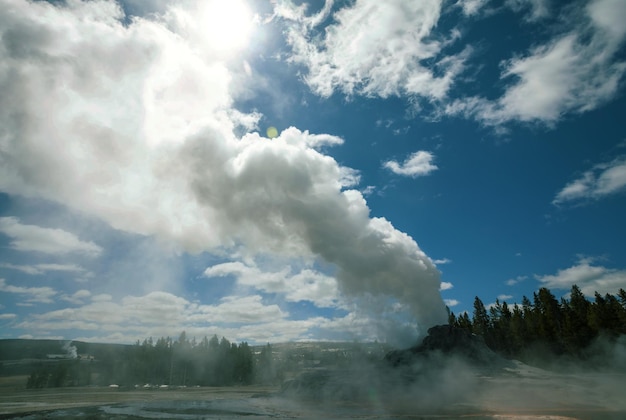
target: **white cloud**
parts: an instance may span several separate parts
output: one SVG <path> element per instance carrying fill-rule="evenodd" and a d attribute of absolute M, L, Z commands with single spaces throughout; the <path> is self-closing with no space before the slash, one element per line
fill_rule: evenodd
<path fill-rule="evenodd" d="M 501 294 L 497 296 L 497 299 L 502 302 L 503 301 L 509 300 L 513 298 L 513 296 L 508 294 Z"/>
<path fill-rule="evenodd" d="M 19 251 L 32 251 L 50 254 L 56 254 L 79 253 L 91 256 L 96 256 L 101 253 L 102 248 L 92 242 L 81 241 L 78 237 L 71 233 L 60 229 L 43 228 L 35 225 L 29 225 L 21 224 L 18 218 L 12 217 L 0 217 L 0 232 L 11 238 L 10 247 Z M 48 265 L 44 265 L 40 270 L 44 270 L 59 269 L 60 266 Z"/>
<path fill-rule="evenodd" d="M 267 293 L 276 293 L 283 294 L 286 300 L 291 302 L 310 301 L 319 307 L 334 307 L 338 305 L 339 295 L 337 281 L 333 278 L 307 268 L 297 273 L 292 273 L 290 269 L 285 269 L 279 272 L 265 272 L 254 266 L 246 265 L 240 262 L 231 262 L 215 265 L 206 269 L 204 275 L 208 277 L 215 277 L 234 276 L 237 280 L 238 284 L 254 288 Z"/>
<path fill-rule="evenodd" d="M 598 199 L 623 191 L 626 186 L 626 156 L 621 156 L 608 163 L 599 164 L 584 173 L 577 179 L 567 184 L 562 190 L 558 192 L 552 203 L 557 205 L 572 201 L 576 201 L 588 199 Z"/>
<path fill-rule="evenodd" d="M 412 153 L 403 163 L 398 163 L 397 161 L 391 160 L 384 162 L 383 166 L 398 175 L 409 176 L 414 178 L 420 176 L 425 176 L 438 169 L 437 165 L 431 164 L 435 157 L 432 153 L 424 151 L 419 151 Z"/>
<path fill-rule="evenodd" d="M 446 306 L 451 307 L 457 306 L 457 305 L 461 303 L 458 300 L 454 299 L 445 299 L 444 301 L 446 304 Z"/>
<path fill-rule="evenodd" d="M 0 278 L 0 292 L 16 294 L 23 296 L 25 299 L 24 303 L 28 304 L 37 303 L 51 303 L 53 302 L 52 298 L 57 295 L 57 292 L 53 289 L 49 287 L 27 287 L 8 285 L 5 279 Z"/>
<path fill-rule="evenodd" d="M 453 261 L 447 258 L 443 258 L 441 259 L 437 259 L 433 260 L 433 263 L 437 265 L 441 265 L 453 263 L 451 262 Z"/>
<path fill-rule="evenodd" d="M 288 21 L 287 40 L 293 51 L 290 61 L 305 65 L 308 71 L 304 80 L 317 95 L 329 96 L 337 90 L 349 95 L 356 94 L 384 97 L 406 95 L 436 100 L 444 99 L 455 78 L 463 69 L 463 64 L 468 51 L 455 55 L 449 54 L 442 58 L 438 56 L 449 40 L 435 38 L 432 32 L 439 20 L 442 2 L 438 0 L 397 0 L 382 2 L 375 0 L 359 0 L 338 10 L 332 16 L 334 21 L 325 27 L 320 38 L 314 28 L 330 15 L 328 6 L 322 15 L 310 17 L 305 16 L 306 7 L 296 7 L 288 1 L 276 2 L 275 13 Z M 423 63 L 427 60 L 435 60 L 430 67 Z"/>
<path fill-rule="evenodd" d="M 6 321 L 13 320 L 17 318 L 17 315 L 12 313 L 2 313 L 4 314 L 0 314 L 0 321 Z"/>
<path fill-rule="evenodd" d="M 592 297 L 596 291 L 603 295 L 607 293 L 612 294 L 617 293 L 620 288 L 626 289 L 626 270 L 611 269 L 601 266 L 593 266 L 587 259 L 582 259 L 577 264 L 565 269 L 560 270 L 554 275 L 535 276 L 544 286 L 551 289 L 560 289 L 569 290 L 574 284 L 578 286 L 585 295 Z"/>
<path fill-rule="evenodd" d="M 438 290 L 442 291 L 449 290 L 453 288 L 454 287 L 452 283 L 448 282 L 441 282 L 440 289 Z"/>
<path fill-rule="evenodd" d="M 459 99 L 447 105 L 445 110 L 449 114 L 463 114 L 477 119 L 488 125 L 497 125 L 513 120 L 528 122 L 536 121 L 550 124 L 555 122 L 567 113 L 581 113 L 595 109 L 615 96 L 626 69 L 626 63 L 618 58 L 619 49 L 626 35 L 622 21 L 614 17 L 626 15 L 626 3 L 619 0 L 597 0 L 590 3 L 582 17 L 569 15 L 568 20 L 573 22 L 570 31 L 555 37 L 544 44 L 532 48 L 527 55 L 515 57 L 503 63 L 502 79 L 511 81 L 500 98 L 493 100 L 477 97 Z"/>

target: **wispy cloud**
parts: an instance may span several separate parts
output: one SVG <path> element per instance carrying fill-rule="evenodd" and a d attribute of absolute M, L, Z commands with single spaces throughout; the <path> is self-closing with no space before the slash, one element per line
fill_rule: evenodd
<path fill-rule="evenodd" d="M 478 14 L 479 12 L 490 0 L 458 0 L 456 4 L 462 8 L 463 13 L 467 16 L 472 16 Z"/>
<path fill-rule="evenodd" d="M 626 289 L 626 270 L 611 269 L 600 265 L 594 265 L 587 259 L 581 259 L 577 264 L 565 269 L 558 270 L 556 274 L 536 276 L 536 279 L 544 286 L 552 289 L 569 290 L 575 283 L 586 296 L 593 296 L 596 291 L 602 294 L 608 293 L 613 294 L 621 288 Z"/>
<path fill-rule="evenodd" d="M 392 160 L 387 161 L 383 163 L 383 167 L 388 169 L 398 175 L 407 176 L 415 178 L 421 176 L 425 176 L 438 169 L 438 167 L 432 163 L 434 159 L 434 155 L 432 153 L 425 151 L 418 151 L 413 153 L 405 160 L 402 163 Z"/>
<path fill-rule="evenodd" d="M 60 254 L 77 253 L 89 256 L 98 256 L 102 251 L 101 247 L 90 241 L 83 241 L 73 234 L 61 229 L 44 228 L 39 226 L 33 225 L 21 224 L 18 218 L 12 217 L 0 217 L 0 232 L 11 238 L 10 247 L 16 250 L 21 251 L 41 252 L 47 254 Z M 44 270 L 58 269 L 60 266 L 44 265 Z"/>
<path fill-rule="evenodd" d="M 91 297 L 92 297 L 92 295 L 90 291 L 83 289 L 77 291 L 71 295 L 64 295 L 60 298 L 67 302 L 78 305 L 84 304 L 85 300 Z"/>
<path fill-rule="evenodd" d="M 435 100 L 439 100 L 445 97 L 456 77 L 463 69 L 467 51 L 456 54 L 450 53 L 440 57 L 441 51 L 455 38 L 452 34 L 447 38 L 433 34 L 441 13 L 441 1 L 415 1 L 397 0 L 382 2 L 375 0 L 362 0 L 341 8 L 332 14 L 333 22 L 326 26 L 321 34 L 313 29 L 330 15 L 330 8 L 324 8 L 324 15 L 306 16 L 306 7 L 296 7 L 285 1 L 276 2 L 275 13 L 288 22 L 287 41 L 294 51 L 289 60 L 306 66 L 308 72 L 304 79 L 315 93 L 327 97 L 337 90 L 349 95 L 357 94 L 382 97 L 406 95 Z M 424 64 L 427 60 L 435 64 Z"/>
<path fill-rule="evenodd" d="M 361 194 L 366 197 L 371 195 L 376 191 L 376 187 L 371 185 L 367 185 L 362 191 L 361 189 Z"/>
<path fill-rule="evenodd" d="M 1 265 L 0 263 L 0 268 L 4 268 L 23 272 L 24 273 L 32 275 L 40 275 L 44 273 L 45 272 L 41 270 L 34 266 L 26 265 L 17 265 L 9 263 L 2 263 Z"/>
<path fill-rule="evenodd" d="M 41 275 L 47 272 L 52 271 L 58 271 L 74 273 L 84 273 L 87 271 L 85 269 L 77 265 L 73 264 L 44 264 L 22 265 L 18 265 L 7 263 L 0 263 L 0 268 L 5 268 L 19 271 L 23 272 L 27 274 L 36 275 Z"/>
<path fill-rule="evenodd" d="M 521 282 L 522 282 L 528 278 L 527 276 L 517 276 L 517 277 L 509 279 L 504 283 L 509 286 L 513 286 Z"/>
<path fill-rule="evenodd" d="M 613 194 L 624 191 L 626 184 L 626 156 L 621 156 L 608 163 L 598 164 L 591 169 L 583 173 L 580 177 L 569 183 L 560 191 L 557 194 L 552 203 L 556 205 L 564 204 L 570 202 L 578 202 L 591 199 L 600 199 Z"/>
<path fill-rule="evenodd" d="M 446 106 L 447 114 L 460 114 L 477 119 L 488 125 L 496 125 L 512 121 L 554 123 L 567 113 L 580 113 L 592 110 L 611 99 L 617 94 L 622 79 L 626 70 L 626 62 L 620 60 L 618 53 L 626 34 L 623 23 L 618 16 L 626 16 L 626 3 L 619 0 L 597 0 L 589 3 L 582 14 L 567 17 L 572 23 L 572 29 L 541 45 L 533 47 L 526 55 L 515 57 L 502 63 L 503 71 L 501 76 L 502 80 L 511 80 L 500 98 L 493 100 L 477 97 L 458 99 Z"/>
<path fill-rule="evenodd" d="M 0 292 L 11 293 L 20 295 L 25 299 L 24 303 L 28 304 L 37 303 L 51 303 L 53 302 L 52 298 L 57 295 L 57 291 L 49 287 L 28 287 L 16 286 L 8 284 L 5 279 L 0 278 Z"/>
<path fill-rule="evenodd" d="M 526 11 L 528 14 L 526 20 L 531 21 L 535 21 L 548 16 L 550 13 L 550 6 L 549 4 L 551 0 L 506 0 L 505 4 L 509 7 L 518 12 L 522 12 Z"/>

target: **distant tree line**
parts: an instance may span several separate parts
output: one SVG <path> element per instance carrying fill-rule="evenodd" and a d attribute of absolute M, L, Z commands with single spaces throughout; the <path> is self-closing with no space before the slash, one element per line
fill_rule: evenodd
<path fill-rule="evenodd" d="M 475 297 L 473 315 L 471 319 L 467 312 L 457 316 L 451 312 L 449 316 L 449 323 L 454 326 L 467 329 L 483 337 L 486 344 L 493 350 L 508 357 L 523 359 L 530 349 L 541 347 L 557 355 L 567 355 L 582 358 L 587 356 L 586 349 L 600 336 L 613 340 L 626 332 L 626 291 L 620 289 L 617 295 L 607 294 L 603 296 L 596 291 L 594 300 L 588 300 L 575 284 L 571 289 L 568 299 L 562 298 L 558 301 L 548 288 L 541 288 L 533 294 L 532 301 L 524 295 L 521 305 L 515 304 L 511 306 L 498 300 L 487 309 L 479 297 Z"/>
<path fill-rule="evenodd" d="M 209 339 L 205 337 L 198 343 L 194 337 L 190 341 L 183 331 L 177 340 L 162 337 L 154 341 L 150 338 L 96 360 L 67 360 L 40 364 L 28 377 L 27 388 L 38 388 L 68 386 L 106 385 L 115 384 L 123 386 L 147 385 L 190 386 L 218 386 L 241 385 L 273 382 L 276 378 L 271 345 L 264 346 L 256 356 L 246 341 L 239 344 L 232 343 L 224 337 L 220 339 L 215 335 Z"/>
<path fill-rule="evenodd" d="M 90 375 L 91 377 L 91 366 L 87 365 L 81 364 L 79 360 L 62 360 L 58 361 L 43 363 L 38 363 L 33 371 L 28 378 L 26 388 L 46 388 L 70 386 L 88 385 L 91 384 Z"/>

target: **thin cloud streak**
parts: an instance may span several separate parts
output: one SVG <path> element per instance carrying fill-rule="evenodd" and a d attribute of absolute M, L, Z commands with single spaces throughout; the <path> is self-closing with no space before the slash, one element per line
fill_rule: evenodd
<path fill-rule="evenodd" d="M 597 200 L 624 191 L 626 184 L 626 156 L 621 156 L 608 163 L 598 164 L 590 170 L 583 173 L 580 177 L 566 185 L 562 190 L 558 192 L 552 203 L 557 206 L 571 202 L 579 202 L 585 200 Z"/>
<path fill-rule="evenodd" d="M 53 271 L 73 273 L 84 273 L 87 271 L 85 269 L 77 265 L 73 264 L 44 264 L 22 265 L 18 265 L 7 263 L 0 263 L 0 268 L 5 268 L 19 271 L 23 272 L 27 274 L 36 275 L 42 275 L 48 272 Z"/>

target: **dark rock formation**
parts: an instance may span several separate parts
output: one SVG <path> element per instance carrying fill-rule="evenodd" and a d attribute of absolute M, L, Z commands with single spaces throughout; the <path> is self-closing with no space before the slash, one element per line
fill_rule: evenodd
<path fill-rule="evenodd" d="M 428 334 L 419 345 L 403 350 L 390 351 L 385 357 L 385 360 L 393 366 L 397 366 L 411 364 L 418 360 L 437 357 L 441 355 L 450 355 L 459 357 L 474 365 L 484 366 L 501 367 L 509 362 L 507 361 L 488 348 L 481 337 L 472 333 L 468 330 L 448 325 L 440 325 L 432 327 L 428 330 Z"/>

